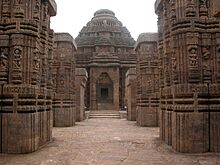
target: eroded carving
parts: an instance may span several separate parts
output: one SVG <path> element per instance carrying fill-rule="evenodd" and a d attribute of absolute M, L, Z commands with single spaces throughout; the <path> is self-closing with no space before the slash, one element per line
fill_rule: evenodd
<path fill-rule="evenodd" d="M 187 0 L 186 14 L 186 17 L 195 17 L 196 16 L 196 12 L 194 0 Z"/>
<path fill-rule="evenodd" d="M 9 67 L 8 63 L 9 65 L 8 49 L 9 48 L 0 48 L 0 83 L 6 83 L 8 80 L 8 75 Z"/>
<path fill-rule="evenodd" d="M 6 48 L 0 48 L 0 66 L 1 70 L 7 70 L 8 68 L 8 49 Z"/>
<path fill-rule="evenodd" d="M 196 46 L 194 47 L 190 47 L 188 48 L 189 54 L 189 67 L 192 68 L 198 68 L 198 54 L 197 56 L 198 51 Z"/>

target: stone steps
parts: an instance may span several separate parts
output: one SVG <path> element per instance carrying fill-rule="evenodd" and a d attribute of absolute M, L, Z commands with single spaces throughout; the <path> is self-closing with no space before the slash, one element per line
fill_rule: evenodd
<path fill-rule="evenodd" d="M 91 111 L 89 115 L 90 120 L 92 118 L 111 118 L 120 119 L 120 115 L 118 111 L 111 111 L 107 110 L 105 111 Z"/>

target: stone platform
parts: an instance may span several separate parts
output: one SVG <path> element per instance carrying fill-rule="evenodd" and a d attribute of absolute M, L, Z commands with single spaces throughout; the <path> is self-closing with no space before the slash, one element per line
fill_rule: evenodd
<path fill-rule="evenodd" d="M 183 165 L 215 165 L 220 164 L 220 154 L 213 153 L 195 154 L 184 154 L 175 152 L 171 147 L 163 143 L 159 139 L 159 128 L 137 127 L 135 122 L 118 119 L 95 119 L 91 120 L 87 120 L 77 123 L 75 127 L 61 128 L 53 128 L 53 140 L 50 144 L 38 151 L 30 154 L 18 155 L 0 155 L 0 164 L 9 165 L 30 165 L 28 164 L 37 165 L 70 165 L 74 164 L 79 165 L 170 165 L 174 164 Z"/>

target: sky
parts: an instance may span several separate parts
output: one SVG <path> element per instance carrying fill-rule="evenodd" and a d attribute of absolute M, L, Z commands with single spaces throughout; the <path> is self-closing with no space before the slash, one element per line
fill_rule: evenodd
<path fill-rule="evenodd" d="M 125 25 L 130 32 L 132 37 L 136 40 L 141 33 L 148 32 L 157 32 L 157 17 L 154 11 L 154 4 L 155 0 L 55 0 L 57 4 L 57 15 L 51 18 L 51 28 L 56 32 L 67 32 L 71 34 L 75 38 L 77 37 L 80 31 L 92 18 L 95 12 L 100 9 L 108 9 L 113 11 L 120 22 L 121 21 L 124 27 Z"/>

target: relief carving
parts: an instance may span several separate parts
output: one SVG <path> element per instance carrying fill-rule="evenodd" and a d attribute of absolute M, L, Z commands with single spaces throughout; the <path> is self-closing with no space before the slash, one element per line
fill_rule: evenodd
<path fill-rule="evenodd" d="M 202 49 L 203 59 L 205 60 L 209 60 L 211 57 L 210 48 L 208 47 L 203 47 Z"/>
<path fill-rule="evenodd" d="M 10 13 L 10 5 L 9 0 L 3 0 L 2 4 L 3 2 L 2 6 L 3 4 L 2 13 L 2 17 L 5 18 L 9 18 L 11 14 Z"/>
<path fill-rule="evenodd" d="M 34 9 L 34 14 L 33 19 L 37 21 L 41 20 L 40 19 L 40 0 L 36 0 L 36 3 Z"/>
<path fill-rule="evenodd" d="M 113 47 L 111 47 L 110 50 L 111 53 L 114 53 L 115 52 L 115 48 Z"/>
<path fill-rule="evenodd" d="M 174 49 L 171 54 L 172 54 L 171 60 L 171 64 L 172 68 L 171 67 L 172 71 L 172 75 L 173 83 L 177 83 L 178 81 L 178 75 L 179 67 L 177 61 L 178 63 L 177 59 L 178 60 L 176 55 L 177 53 L 176 54 L 177 50 L 175 49 Z"/>
<path fill-rule="evenodd" d="M 171 2 L 171 10 L 170 17 L 171 23 L 175 23 L 176 19 L 176 15 L 175 2 L 174 0 L 171 0 L 170 4 Z"/>
<path fill-rule="evenodd" d="M 177 69 L 178 71 L 177 64 L 177 60 L 175 56 L 173 56 L 172 59 L 172 68 L 173 78 L 173 82 L 176 83 L 177 83 L 178 78 L 178 74 Z"/>
<path fill-rule="evenodd" d="M 8 69 L 9 71 L 8 64 L 9 61 L 8 56 L 8 48 L 0 48 L 0 83 L 3 82 L 7 82 L 8 76 Z"/>
<path fill-rule="evenodd" d="M 15 47 L 14 50 L 13 67 L 15 69 L 20 70 L 21 68 L 21 56 L 22 48 L 20 47 Z"/>
<path fill-rule="evenodd" d="M 46 4 L 43 10 L 43 21 L 47 21 L 48 10 L 48 6 Z"/>
<path fill-rule="evenodd" d="M 146 88 L 147 86 L 147 90 L 148 92 L 153 91 L 154 83 L 152 80 L 153 79 L 150 79 L 148 80 L 146 86 L 147 84 Z"/>
<path fill-rule="evenodd" d="M 60 75 L 59 82 L 60 80 L 60 87 L 64 87 L 64 86 L 65 82 L 64 84 L 65 80 L 65 79 L 63 75 Z"/>
<path fill-rule="evenodd" d="M 39 52 L 38 48 L 35 48 L 34 52 L 32 53 L 34 53 L 33 66 L 33 70 L 34 70 L 38 71 L 40 68 L 40 59 Z"/>
<path fill-rule="evenodd" d="M 15 4 L 18 5 L 19 5 L 23 4 L 23 0 L 15 0 Z"/>
<path fill-rule="evenodd" d="M 172 59 L 172 67 L 173 73 L 175 73 L 177 69 L 177 60 L 174 56 Z"/>
<path fill-rule="evenodd" d="M 148 55 L 151 50 L 151 46 L 149 45 L 144 45 L 141 50 L 141 51 L 147 53 Z"/>
<path fill-rule="evenodd" d="M 194 0 L 188 0 L 187 2 L 186 13 L 186 17 L 195 17 L 196 15 L 195 4 Z"/>
<path fill-rule="evenodd" d="M 199 3 L 200 3 L 199 6 L 199 12 L 200 18 L 204 18 L 203 19 L 208 17 L 208 11 L 207 4 L 207 0 L 200 0 Z"/>
<path fill-rule="evenodd" d="M 15 5 L 14 12 L 15 18 L 24 18 L 24 13 L 23 4 L 24 4 L 23 0 L 15 0 Z"/>
<path fill-rule="evenodd" d="M 20 46 L 15 46 L 13 50 L 12 66 L 12 81 L 14 84 L 18 84 L 22 83 L 21 65 L 22 55 L 22 47 Z"/>
<path fill-rule="evenodd" d="M 6 48 L 1 48 L 0 51 L 1 52 L 0 55 L 0 70 L 2 71 L 3 70 L 7 70 L 8 68 L 8 51 L 7 53 L 8 49 Z"/>
<path fill-rule="evenodd" d="M 202 50 L 203 65 L 203 74 L 205 81 L 208 77 L 209 80 L 211 77 L 211 64 L 210 66 L 211 58 L 210 47 L 203 47 Z"/>
<path fill-rule="evenodd" d="M 33 68 L 32 83 L 32 84 L 36 85 L 34 84 L 37 84 L 39 77 L 40 63 L 40 58 L 39 53 L 40 53 L 38 49 L 39 48 L 35 48 L 33 52 L 34 57 L 33 58 L 33 66 L 32 64 Z"/>
<path fill-rule="evenodd" d="M 104 73 L 106 72 L 102 73 L 99 77 L 97 81 L 98 84 L 111 84 L 112 82 L 111 78 L 109 77 L 108 73 Z"/>
<path fill-rule="evenodd" d="M 57 81 L 57 76 L 54 72 L 54 74 L 52 74 L 52 87 L 54 91 L 56 91 Z"/>
<path fill-rule="evenodd" d="M 188 59 L 189 57 L 189 67 L 192 68 L 197 68 L 198 66 L 198 62 L 197 47 L 195 46 L 191 47 L 188 48 L 189 55 Z"/>

